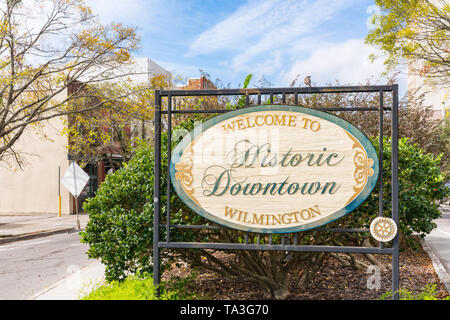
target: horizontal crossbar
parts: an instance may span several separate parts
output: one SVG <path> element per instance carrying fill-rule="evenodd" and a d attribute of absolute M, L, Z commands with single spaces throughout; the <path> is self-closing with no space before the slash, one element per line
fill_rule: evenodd
<path fill-rule="evenodd" d="M 213 109 L 209 109 L 211 110 L 173 110 L 172 109 L 171 114 L 189 114 L 210 113 L 208 114 L 215 113 L 225 113 L 230 112 L 235 110 Z M 345 112 L 362 111 L 366 112 L 367 111 L 379 111 L 379 108 L 364 108 L 360 107 L 362 108 L 318 108 L 313 110 L 316 110 L 328 112 L 332 112 L 341 111 Z M 388 107 L 384 107 L 383 110 L 385 111 L 389 111 L 392 109 Z M 166 114 L 169 112 L 166 110 L 161 110 L 161 114 Z"/>
<path fill-rule="evenodd" d="M 171 225 L 164 224 L 160 224 L 160 227 L 163 228 L 185 229 L 204 229 L 219 230 L 224 228 L 219 226 L 213 225 L 185 225 L 175 224 L 177 225 L 169 224 Z M 366 228 L 317 228 L 313 230 L 315 231 L 328 232 L 348 232 L 359 233 L 370 232 L 370 230 Z M 266 235 L 264 234 L 258 234 L 261 235 Z"/>
<path fill-rule="evenodd" d="M 318 87 L 295 87 L 273 88 L 263 88 L 241 89 L 212 89 L 190 90 L 159 90 L 159 96 L 209 96 L 232 95 L 244 95 L 283 94 L 302 94 L 325 93 L 345 93 L 368 92 L 376 92 L 383 91 L 388 92 L 393 91 L 393 86 L 385 85 L 380 85 L 376 86 L 340 86 Z"/>
<path fill-rule="evenodd" d="M 286 251 L 309 252 L 323 252 L 346 253 L 377 254 L 393 254 L 393 248 L 367 247 L 343 246 L 326 246 L 304 245 L 287 245 L 265 244 L 252 244 L 230 243 L 216 243 L 194 242 L 158 242 L 158 248 L 166 248 L 201 249 L 232 250 L 252 250 L 275 251 Z"/>

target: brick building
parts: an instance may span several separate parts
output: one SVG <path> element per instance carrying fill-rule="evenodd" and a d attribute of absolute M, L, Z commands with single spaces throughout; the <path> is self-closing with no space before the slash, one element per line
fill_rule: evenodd
<path fill-rule="evenodd" d="M 177 88 L 181 90 L 187 90 L 208 89 L 217 89 L 211 80 L 202 75 L 200 78 L 189 78 L 187 84 L 183 86 L 178 86 Z"/>

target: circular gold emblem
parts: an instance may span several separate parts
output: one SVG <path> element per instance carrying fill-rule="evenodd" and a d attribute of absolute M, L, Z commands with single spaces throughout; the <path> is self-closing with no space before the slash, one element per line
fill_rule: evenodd
<path fill-rule="evenodd" d="M 394 220 L 390 218 L 382 217 L 377 217 L 371 222 L 370 229 L 371 235 L 377 240 L 381 242 L 388 242 L 392 240 L 396 236 L 397 232 L 397 226 Z"/>

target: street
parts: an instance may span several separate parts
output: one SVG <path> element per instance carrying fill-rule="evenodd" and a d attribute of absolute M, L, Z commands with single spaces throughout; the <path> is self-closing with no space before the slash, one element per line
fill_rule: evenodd
<path fill-rule="evenodd" d="M 427 244 L 432 248 L 434 252 L 438 252 L 440 261 L 447 273 L 450 273 L 450 249 L 449 245 L 450 239 L 450 206 L 441 206 L 442 216 L 436 220 L 437 226 L 430 234 L 426 236 Z"/>
<path fill-rule="evenodd" d="M 62 234 L 29 240 L 0 245 L 0 300 L 6 300 L 27 299 L 46 288 L 65 278 L 71 274 L 87 266 L 96 260 L 89 260 L 86 252 L 89 246 L 80 243 L 80 237 L 77 232 L 67 234 Z"/>

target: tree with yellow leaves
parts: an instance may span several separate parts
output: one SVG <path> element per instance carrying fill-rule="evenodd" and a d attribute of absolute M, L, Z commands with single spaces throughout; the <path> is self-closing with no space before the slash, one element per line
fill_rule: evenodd
<path fill-rule="evenodd" d="M 98 161 L 105 161 L 112 169 L 118 169 L 114 160 L 118 155 L 120 160 L 127 162 L 131 157 L 137 139 L 148 141 L 153 139 L 153 126 L 152 122 L 154 111 L 154 89 L 171 88 L 171 76 L 167 74 L 158 74 L 149 79 L 149 83 L 135 84 L 132 79 L 125 82 L 109 82 L 102 85 L 93 85 L 79 84 L 82 88 L 78 90 L 85 93 L 69 102 L 71 110 L 85 110 L 91 105 L 103 104 L 102 106 L 93 110 L 70 114 L 66 122 L 66 128 L 62 133 L 68 136 L 69 141 L 68 148 L 69 154 L 81 164 L 89 163 L 94 164 Z M 120 97 L 112 101 L 108 98 L 112 96 Z"/>
<path fill-rule="evenodd" d="M 410 72 L 427 78 L 438 85 L 448 88 L 450 83 L 450 3 L 446 0 L 374 0 L 380 10 L 380 14 L 374 14 L 371 21 L 376 27 L 366 35 L 366 42 L 378 48 L 386 55 L 384 63 L 388 72 L 400 64 L 408 63 Z M 377 58 L 372 55 L 372 59 Z"/>
<path fill-rule="evenodd" d="M 109 81 L 118 81 L 125 76 L 120 67 L 131 62 L 130 55 L 138 47 L 139 39 L 135 29 L 118 24 L 101 25 L 89 7 L 84 4 L 82 0 L 1 0 L 0 5 L 0 162 L 13 161 L 20 165 L 20 154 L 15 149 L 15 144 L 27 128 L 39 126 L 46 120 L 56 117 L 91 111 L 111 103 L 127 94 L 121 91 L 119 95 L 111 95 L 104 99 L 95 99 L 93 90 L 84 90 L 85 86 L 92 86 Z M 82 98 L 89 99 L 96 102 L 76 108 L 71 107 L 71 101 Z M 85 84 L 77 86 L 77 82 Z M 69 91 L 68 88 L 78 88 Z"/>

